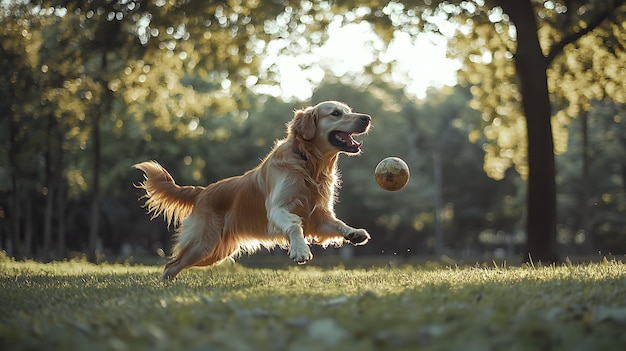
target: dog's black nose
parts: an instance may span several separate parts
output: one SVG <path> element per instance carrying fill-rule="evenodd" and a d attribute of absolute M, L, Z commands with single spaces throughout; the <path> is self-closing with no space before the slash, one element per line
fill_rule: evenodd
<path fill-rule="evenodd" d="M 363 122 L 369 122 L 371 121 L 371 117 L 368 115 L 361 115 L 360 118 Z"/>

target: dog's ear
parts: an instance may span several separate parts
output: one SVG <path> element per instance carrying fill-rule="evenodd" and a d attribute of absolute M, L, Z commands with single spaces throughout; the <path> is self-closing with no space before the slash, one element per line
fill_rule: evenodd
<path fill-rule="evenodd" d="M 295 111 L 293 119 L 291 123 L 291 132 L 302 137 L 305 140 L 312 140 L 315 136 L 317 125 L 317 111 L 313 108 L 310 107 L 303 110 L 299 110 Z"/>

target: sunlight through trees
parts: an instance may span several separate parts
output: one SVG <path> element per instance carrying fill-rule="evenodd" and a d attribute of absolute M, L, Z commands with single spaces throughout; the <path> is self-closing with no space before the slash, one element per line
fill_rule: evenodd
<path fill-rule="evenodd" d="M 101 252 L 118 252 L 124 242 L 149 251 L 169 244 L 168 234 L 136 219 L 139 215 L 129 165 L 147 159 L 158 159 L 180 177 L 181 183 L 199 184 L 238 174 L 255 164 L 282 133 L 294 110 L 324 98 L 342 100 L 373 115 L 375 127 L 367 140 L 363 157 L 345 159 L 344 185 L 338 210 L 348 219 L 383 232 L 367 253 L 395 252 L 428 253 L 444 251 L 476 255 L 503 245 L 499 238 L 514 238 L 514 255 L 547 261 L 558 260 L 563 252 L 591 252 L 626 247 L 626 223 L 620 214 L 626 210 L 626 141 L 624 129 L 626 90 L 625 9 L 624 0 L 591 1 L 424 1 L 361 2 L 357 8 L 350 1 L 244 1 L 210 2 L 136 1 L 69 2 L 43 1 L 2 2 L 0 10 L 2 54 L 0 141 L 0 247 L 19 257 L 60 258 L 74 251 L 87 252 L 94 261 Z M 415 48 L 403 52 L 415 61 L 399 59 L 401 43 L 417 43 L 422 37 L 447 45 L 448 57 L 459 64 L 458 87 L 430 89 L 423 100 L 411 95 L 411 81 L 427 78 L 406 68 L 413 62 L 428 69 L 437 63 L 423 59 Z M 393 199 L 378 192 L 371 173 L 378 160 L 393 155 L 409 160 L 413 178 L 405 190 Z M 347 43 L 340 52 L 327 52 L 330 29 L 341 27 L 366 32 L 369 39 L 354 42 L 366 47 L 370 55 L 356 58 Z M 310 101 L 281 101 L 281 90 L 313 89 Z M 287 83 L 288 76 L 307 71 L 313 74 L 304 88 Z M 436 245 L 436 227 L 443 244 Z M 436 193 L 441 195 L 440 204 L 435 206 Z"/>

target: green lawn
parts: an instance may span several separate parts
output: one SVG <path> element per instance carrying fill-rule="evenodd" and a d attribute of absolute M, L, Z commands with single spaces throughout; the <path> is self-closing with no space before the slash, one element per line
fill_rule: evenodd
<path fill-rule="evenodd" d="M 542 267 L 486 267 L 402 266 L 384 265 L 355 269 L 296 266 L 286 269 L 256 269 L 230 263 L 210 269 L 184 270 L 176 281 L 165 283 L 158 282 L 162 266 L 95 265 L 80 261 L 50 263 L 16 262 L 5 257 L 0 260 L 0 350 L 368 350 L 413 349 L 436 350 L 626 350 L 626 265 L 616 260 L 599 263 Z"/>

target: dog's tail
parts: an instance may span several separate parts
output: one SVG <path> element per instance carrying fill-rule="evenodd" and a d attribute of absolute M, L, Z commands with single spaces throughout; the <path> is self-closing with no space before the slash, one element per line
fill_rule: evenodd
<path fill-rule="evenodd" d="M 197 197 L 205 187 L 197 186 L 180 186 L 175 183 L 172 177 L 161 165 L 154 161 L 149 161 L 133 165 L 133 167 L 142 171 L 145 173 L 145 181 L 135 186 L 146 191 L 146 195 L 142 197 L 147 199 L 144 204 L 153 219 L 163 214 L 168 225 L 172 224 L 176 225 L 191 213 Z"/>

